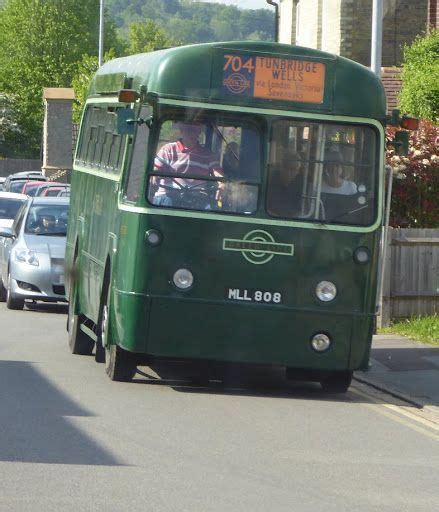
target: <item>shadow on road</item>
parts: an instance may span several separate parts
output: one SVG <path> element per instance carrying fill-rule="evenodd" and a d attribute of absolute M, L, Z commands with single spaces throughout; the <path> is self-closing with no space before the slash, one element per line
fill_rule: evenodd
<path fill-rule="evenodd" d="M 204 393 L 220 395 L 233 395 L 257 397 L 320 400 L 343 402 L 361 401 L 361 398 L 347 394 L 330 394 L 323 391 L 319 384 L 314 382 L 292 381 L 286 379 L 284 368 L 275 366 L 229 364 L 225 365 L 217 364 L 208 365 L 201 363 L 175 361 L 155 363 L 147 367 L 140 367 L 133 382 L 140 384 L 146 384 L 172 387 L 176 391 L 188 393 Z"/>
<path fill-rule="evenodd" d="M 30 311 L 44 313 L 67 314 L 68 310 L 68 303 L 57 303 L 35 302 L 25 302 L 25 307 Z"/>
<path fill-rule="evenodd" d="M 0 461 L 64 464 L 97 465 L 121 465 L 117 460 L 71 423 L 66 416 L 91 416 L 88 412 L 79 406 L 58 390 L 29 363 L 18 361 L 0 361 L 0 419 L 1 425 L 0 448 Z"/>

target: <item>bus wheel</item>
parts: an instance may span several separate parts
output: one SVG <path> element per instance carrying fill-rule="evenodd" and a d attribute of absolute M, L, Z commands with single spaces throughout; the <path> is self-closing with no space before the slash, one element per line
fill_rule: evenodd
<path fill-rule="evenodd" d="M 104 285 L 104 292 L 101 302 L 99 314 L 99 318 L 98 322 L 99 330 L 96 345 L 95 358 L 96 362 L 100 363 L 104 363 L 106 360 L 106 353 L 105 348 L 108 344 L 109 315 L 108 298 L 108 286 Z"/>
<path fill-rule="evenodd" d="M 0 302 L 5 302 L 6 300 L 7 295 L 7 291 L 3 283 L 3 281 L 1 277 L 0 278 Z"/>
<path fill-rule="evenodd" d="M 68 329 L 68 342 L 71 353 L 81 355 L 91 355 L 94 347 L 94 343 L 80 328 L 79 316 L 76 311 L 77 307 L 77 291 L 75 282 L 73 281 L 70 288 L 68 311 L 68 318 L 67 323 Z"/>
<path fill-rule="evenodd" d="M 24 306 L 24 299 L 15 296 L 12 291 L 12 282 L 11 277 L 9 272 L 8 274 L 8 278 L 6 294 L 6 305 L 8 309 L 15 310 L 22 310 Z"/>
<path fill-rule="evenodd" d="M 135 355 L 125 350 L 113 343 L 111 332 L 110 319 L 110 309 L 109 305 L 110 299 L 109 285 L 104 285 L 104 292 L 102 296 L 100 311 L 99 329 L 99 333 L 96 346 L 96 358 L 101 357 L 98 352 L 102 348 L 104 351 L 103 363 L 105 360 L 105 370 L 110 379 L 114 381 L 130 381 L 135 375 L 137 367 Z"/>
<path fill-rule="evenodd" d="M 352 381 L 353 371 L 341 371 L 339 372 L 334 372 L 328 376 L 324 379 L 320 381 L 320 383 L 324 391 L 334 393 L 345 393 L 348 389 Z"/>
<path fill-rule="evenodd" d="M 130 381 L 134 376 L 136 372 L 136 362 L 134 354 L 126 351 L 117 345 L 113 344 L 105 348 L 105 366 L 106 372 L 110 379 L 114 381 Z"/>

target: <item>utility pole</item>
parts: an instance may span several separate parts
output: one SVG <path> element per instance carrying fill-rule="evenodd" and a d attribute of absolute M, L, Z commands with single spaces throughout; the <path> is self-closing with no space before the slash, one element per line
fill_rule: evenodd
<path fill-rule="evenodd" d="M 274 6 L 275 10 L 275 18 L 274 37 L 274 41 L 278 43 L 279 35 L 279 5 L 272 0 L 266 0 L 267 4 Z"/>
<path fill-rule="evenodd" d="M 98 61 L 99 67 L 102 66 L 103 62 L 103 57 L 104 35 L 104 0 L 100 0 L 100 8 L 99 29 L 99 52 Z"/>
<path fill-rule="evenodd" d="M 383 20 L 383 0 L 373 0 L 372 25 L 371 55 L 371 68 L 374 73 L 381 79 L 382 48 L 382 36 L 383 28 L 382 30 Z"/>

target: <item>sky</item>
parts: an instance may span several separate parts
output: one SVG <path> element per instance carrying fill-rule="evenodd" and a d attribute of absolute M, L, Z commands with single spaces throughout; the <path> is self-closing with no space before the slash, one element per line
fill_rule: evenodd
<path fill-rule="evenodd" d="M 221 3 L 223 4 L 234 5 L 240 8 L 247 9 L 257 9 L 266 8 L 274 10 L 274 7 L 270 7 L 266 2 L 266 0 L 202 0 L 211 3 Z"/>

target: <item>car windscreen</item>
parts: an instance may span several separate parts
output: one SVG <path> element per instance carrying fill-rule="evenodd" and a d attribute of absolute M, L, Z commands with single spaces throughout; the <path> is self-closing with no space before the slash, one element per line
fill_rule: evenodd
<path fill-rule="evenodd" d="M 27 234 L 44 235 L 49 236 L 65 236 L 67 231 L 68 209 L 68 205 L 43 205 L 32 205 L 29 210 L 26 220 L 25 228 L 24 232 Z"/>
<path fill-rule="evenodd" d="M 15 180 L 11 182 L 9 186 L 9 191 L 12 192 L 17 193 L 21 193 L 23 187 L 27 180 Z"/>
<path fill-rule="evenodd" d="M 25 199 L 4 198 L 0 198 L 0 218 L 5 219 L 14 219 Z"/>

